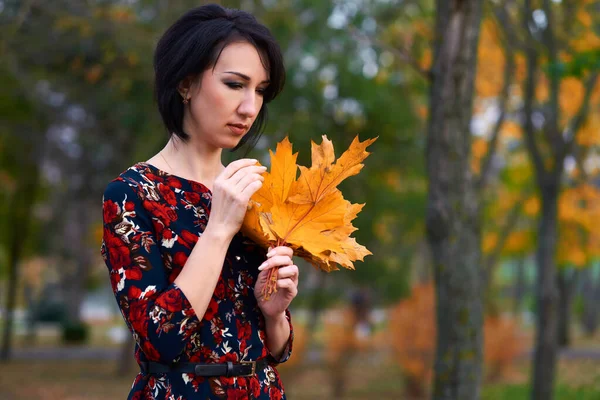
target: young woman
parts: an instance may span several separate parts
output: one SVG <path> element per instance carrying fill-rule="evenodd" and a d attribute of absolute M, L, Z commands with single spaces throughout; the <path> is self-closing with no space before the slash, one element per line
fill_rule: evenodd
<path fill-rule="evenodd" d="M 104 237 L 102 251 L 116 299 L 124 318 L 136 341 L 135 356 L 141 369 L 129 394 L 129 399 L 281 399 L 286 397 L 275 365 L 287 360 L 291 353 L 293 333 L 288 307 L 297 293 L 298 269 L 292 262 L 293 251 L 285 246 L 263 250 L 239 232 L 249 199 L 261 186 L 265 169 L 256 165 L 256 160 L 239 159 L 224 167 L 221 161 L 222 150 L 255 143 L 265 123 L 266 105 L 282 90 L 285 74 L 280 49 L 268 30 L 249 13 L 207 5 L 190 10 L 168 29 L 158 43 L 154 58 L 156 95 L 159 109 L 170 138 L 162 150 L 147 161 L 135 164 L 108 185 L 103 198 Z M 268 270 L 279 266 L 278 290 L 267 302 L 261 296 Z"/>

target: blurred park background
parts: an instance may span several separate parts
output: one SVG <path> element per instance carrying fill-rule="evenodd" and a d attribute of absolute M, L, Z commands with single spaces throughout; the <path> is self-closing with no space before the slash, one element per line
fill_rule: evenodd
<path fill-rule="evenodd" d="M 354 270 L 323 274 L 302 263 L 299 295 L 292 311 L 296 331 L 293 357 L 280 368 L 290 399 L 600 399 L 600 34 L 600 2 L 589 0 L 232 0 L 219 3 L 252 12 L 271 29 L 284 51 L 288 75 L 285 91 L 270 106 L 266 135 L 249 154 L 267 163 L 268 150 L 288 134 L 302 165 L 310 165 L 310 140 L 320 143 L 323 133 L 333 140 L 338 157 L 357 134 L 361 140 L 378 136 L 361 173 L 342 184 L 343 195 L 354 203 L 367 203 L 355 222 L 356 239 L 374 253 Z M 125 398 L 138 368 L 133 359 L 132 343 L 114 299 L 101 255 L 101 195 L 107 183 L 136 161 L 144 161 L 161 149 L 167 139 L 153 100 L 152 52 L 159 35 L 184 11 L 205 2 L 182 0 L 0 0 L 0 326 L 2 333 L 0 399 L 88 399 Z M 240 152 L 226 155 L 228 161 L 245 155 Z M 451 205 L 436 213 L 437 207 L 449 199 Z"/>

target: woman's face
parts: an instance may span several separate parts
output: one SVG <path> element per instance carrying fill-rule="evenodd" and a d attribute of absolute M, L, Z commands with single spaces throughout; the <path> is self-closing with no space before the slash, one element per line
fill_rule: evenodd
<path fill-rule="evenodd" d="M 191 86 L 188 96 L 190 100 L 189 105 L 184 114 L 184 130 L 191 135 L 192 142 L 201 142 L 213 148 L 234 148 L 247 133 L 254 122 L 263 104 L 263 94 L 269 83 L 269 76 L 255 47 L 247 42 L 235 42 L 226 46 L 221 53 L 214 67 L 203 72 L 199 80 Z"/>

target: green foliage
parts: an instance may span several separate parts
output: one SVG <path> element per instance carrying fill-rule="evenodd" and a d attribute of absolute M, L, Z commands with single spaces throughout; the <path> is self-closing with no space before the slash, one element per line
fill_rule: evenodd
<path fill-rule="evenodd" d="M 84 323 L 80 322 L 64 322 L 61 327 L 62 329 L 62 339 L 64 343 L 69 344 L 83 344 L 89 340 L 90 332 L 89 326 Z"/>
<path fill-rule="evenodd" d="M 529 387 L 524 385 L 496 385 L 484 387 L 482 398 L 484 400 L 522 400 L 529 399 L 531 395 L 531 391 Z M 581 400 L 598 400 L 598 391 L 593 387 L 584 387 L 574 388 L 567 386 L 561 385 L 556 387 L 554 394 L 554 399 L 559 400 L 570 400 L 574 399 Z"/>

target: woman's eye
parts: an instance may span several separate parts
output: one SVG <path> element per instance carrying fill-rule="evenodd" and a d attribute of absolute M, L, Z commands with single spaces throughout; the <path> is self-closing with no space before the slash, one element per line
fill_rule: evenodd
<path fill-rule="evenodd" d="M 264 96 L 264 95 L 266 92 L 266 88 L 259 88 L 261 89 L 257 89 L 256 91 L 259 95 Z"/>
<path fill-rule="evenodd" d="M 240 89 L 244 86 L 240 83 L 236 82 L 226 82 L 226 85 L 231 88 L 234 89 Z"/>

